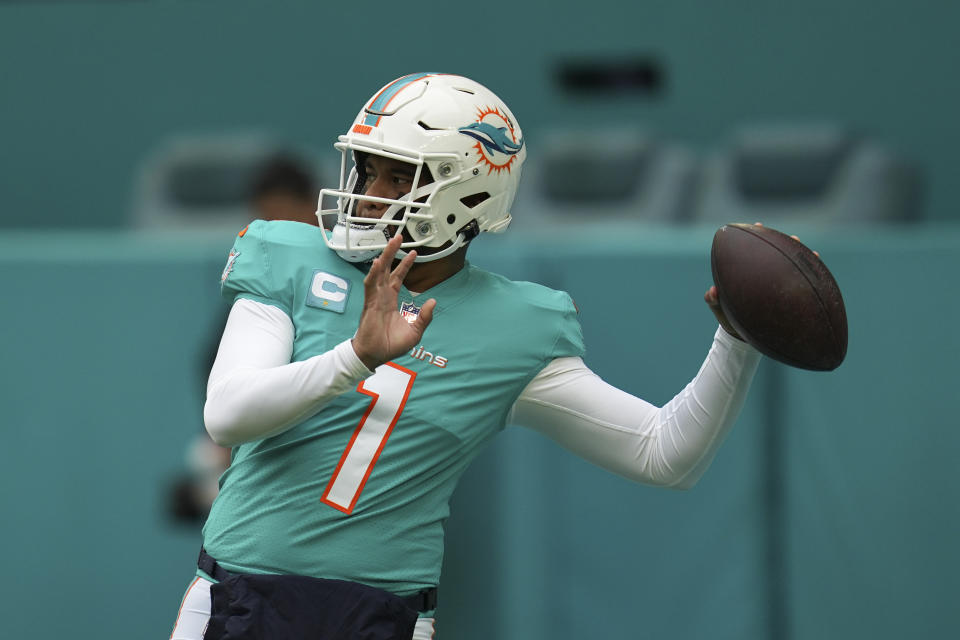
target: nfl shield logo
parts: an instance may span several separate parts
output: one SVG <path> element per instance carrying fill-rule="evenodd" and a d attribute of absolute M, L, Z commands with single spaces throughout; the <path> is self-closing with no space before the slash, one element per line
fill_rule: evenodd
<path fill-rule="evenodd" d="M 405 318 L 409 323 L 413 323 L 417 318 L 420 312 L 421 308 L 416 306 L 411 302 L 403 302 L 401 305 L 400 312 L 401 316 Z"/>

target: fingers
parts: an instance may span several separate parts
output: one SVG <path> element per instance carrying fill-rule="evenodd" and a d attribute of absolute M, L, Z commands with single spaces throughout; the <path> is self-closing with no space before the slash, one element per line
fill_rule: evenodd
<path fill-rule="evenodd" d="M 364 281 L 368 285 L 381 280 L 388 275 L 395 256 L 402 243 L 402 237 L 398 234 L 391 238 L 388 242 L 382 254 L 374 259 Z M 410 270 L 408 265 L 407 270 Z"/>
<path fill-rule="evenodd" d="M 795 240 L 799 242 L 801 242 L 798 236 L 796 235 L 791 235 L 790 237 Z M 756 222 L 755 221 L 754 226 L 762 227 L 764 226 L 762 222 Z M 813 251 L 814 255 L 819 258 L 820 256 L 819 252 L 817 251 Z"/>
<path fill-rule="evenodd" d="M 377 260 L 382 261 L 382 267 L 384 270 L 388 270 L 394 261 L 395 256 L 401 245 L 403 240 L 401 234 L 395 234 L 388 242 L 384 250 Z"/>
<path fill-rule="evenodd" d="M 790 237 L 795 240 L 799 242 L 801 242 L 798 236 L 796 235 L 791 235 Z M 819 252 L 814 250 L 813 252 L 815 256 L 819 258 L 820 256 Z"/>
<path fill-rule="evenodd" d="M 719 304 L 717 291 L 716 286 L 711 286 L 706 292 L 704 296 L 704 300 L 711 306 Z"/>
<path fill-rule="evenodd" d="M 404 280 L 407 274 L 414 263 L 417 255 L 416 251 L 409 251 L 400 262 L 393 270 L 391 274 L 391 285 L 399 286 Z"/>
<path fill-rule="evenodd" d="M 422 306 L 419 314 L 414 324 L 416 329 L 422 334 L 423 332 L 432 320 L 434 311 L 436 304 L 436 299 L 430 299 Z"/>

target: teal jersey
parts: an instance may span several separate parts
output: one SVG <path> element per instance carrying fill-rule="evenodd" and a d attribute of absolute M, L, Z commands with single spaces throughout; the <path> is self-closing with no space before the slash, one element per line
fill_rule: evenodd
<path fill-rule="evenodd" d="M 402 314 L 416 313 L 425 299 L 436 298 L 438 307 L 420 345 L 406 355 L 384 365 L 352 391 L 337 397 L 318 413 L 278 435 L 234 447 L 231 466 L 221 478 L 221 489 L 204 529 L 205 549 L 227 569 L 240 572 L 293 574 L 356 581 L 404 595 L 438 584 L 443 550 L 443 525 L 449 513 L 448 503 L 461 474 L 486 443 L 502 429 L 513 404 L 529 381 L 554 358 L 583 355 L 584 347 L 574 305 L 568 295 L 533 283 L 517 282 L 470 265 L 418 297 L 402 288 L 398 301 Z M 245 298 L 280 307 L 292 320 L 295 332 L 292 360 L 299 361 L 327 352 L 356 333 L 363 304 L 363 271 L 326 248 L 319 229 L 299 222 L 256 221 L 238 236 L 223 275 L 223 294 L 231 300 Z"/>

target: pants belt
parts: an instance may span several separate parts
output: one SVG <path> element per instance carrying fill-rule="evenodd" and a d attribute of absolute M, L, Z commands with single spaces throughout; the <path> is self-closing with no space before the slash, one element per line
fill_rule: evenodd
<path fill-rule="evenodd" d="M 407 605 L 414 610 L 420 612 L 432 611 L 437 607 L 437 587 L 432 587 L 409 596 L 397 596 L 404 600 Z M 202 547 L 200 553 L 198 560 L 198 568 L 218 581 L 222 581 L 234 574 L 222 568 L 213 557 L 208 554 Z"/>

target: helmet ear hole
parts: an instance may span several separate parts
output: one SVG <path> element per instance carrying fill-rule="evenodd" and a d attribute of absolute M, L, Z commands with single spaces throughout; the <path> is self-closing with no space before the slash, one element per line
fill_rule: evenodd
<path fill-rule="evenodd" d="M 455 223 L 457 217 L 453 214 L 449 214 L 446 219 L 447 223 L 451 225 Z"/>
<path fill-rule="evenodd" d="M 465 196 L 459 200 L 468 208 L 471 209 L 477 206 L 486 200 L 490 198 L 490 194 L 486 192 L 481 192 Z"/>

